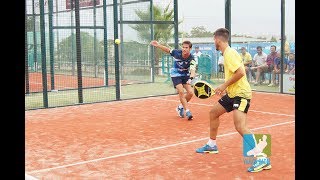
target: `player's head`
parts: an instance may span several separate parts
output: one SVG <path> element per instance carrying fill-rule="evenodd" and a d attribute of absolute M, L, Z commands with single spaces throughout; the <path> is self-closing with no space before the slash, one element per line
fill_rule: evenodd
<path fill-rule="evenodd" d="M 217 29 L 214 33 L 214 41 L 216 49 L 217 50 L 221 50 L 221 46 L 224 44 L 228 44 L 229 38 L 229 30 L 225 28 L 221 28 Z"/>
<path fill-rule="evenodd" d="M 186 40 L 187 41 L 183 41 L 182 46 L 182 53 L 185 57 L 185 55 L 189 55 L 190 53 L 191 47 L 192 49 L 192 43 L 191 42 Z"/>

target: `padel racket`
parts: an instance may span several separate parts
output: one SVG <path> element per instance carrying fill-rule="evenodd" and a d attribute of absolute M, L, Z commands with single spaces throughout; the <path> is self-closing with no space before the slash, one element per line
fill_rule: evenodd
<path fill-rule="evenodd" d="M 193 86 L 194 92 L 194 93 L 198 98 L 202 99 L 206 99 L 214 95 L 215 93 L 215 89 L 207 82 L 203 80 L 201 80 L 196 82 L 195 82 Z"/>

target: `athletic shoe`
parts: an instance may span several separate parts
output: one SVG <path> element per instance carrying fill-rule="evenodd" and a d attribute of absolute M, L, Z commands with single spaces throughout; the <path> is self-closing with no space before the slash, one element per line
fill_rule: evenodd
<path fill-rule="evenodd" d="M 216 145 L 212 147 L 207 144 L 202 147 L 197 149 L 196 152 L 199 153 L 215 153 L 213 154 L 218 153 L 218 150 L 217 145 Z"/>
<path fill-rule="evenodd" d="M 187 110 L 186 115 L 188 119 L 188 120 L 192 120 L 193 118 L 192 114 L 189 110 L 188 112 Z"/>
<path fill-rule="evenodd" d="M 271 166 L 270 159 L 266 157 L 259 157 L 261 158 L 257 158 L 254 162 L 252 166 L 248 168 L 248 172 L 259 172 L 263 170 L 267 170 L 271 169 Z"/>
<path fill-rule="evenodd" d="M 184 110 L 182 106 L 180 109 L 179 105 L 176 109 L 177 112 L 179 117 L 183 118 L 184 116 Z"/>

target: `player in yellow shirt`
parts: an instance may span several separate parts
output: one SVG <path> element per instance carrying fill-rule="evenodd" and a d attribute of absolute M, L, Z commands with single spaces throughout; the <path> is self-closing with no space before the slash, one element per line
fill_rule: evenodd
<path fill-rule="evenodd" d="M 214 33 L 214 41 L 216 49 L 222 52 L 224 57 L 224 64 L 225 82 L 217 87 L 215 90 L 217 95 L 222 96 L 218 102 L 214 102 L 213 107 L 210 112 L 210 137 L 208 141 L 204 146 L 197 149 L 196 150 L 197 153 L 218 153 L 218 149 L 217 147 L 216 140 L 219 124 L 220 124 L 219 117 L 225 113 L 233 111 L 233 119 L 235 128 L 242 137 L 245 135 L 250 138 L 254 138 L 250 130 L 247 126 L 247 113 L 250 106 L 250 101 L 252 97 L 252 91 L 249 83 L 246 78 L 244 65 L 240 56 L 238 52 L 234 49 L 230 47 L 228 43 L 230 35 L 229 30 L 222 28 L 218 28 Z M 270 160 L 258 160 L 247 170 L 250 172 L 257 172 L 267 168 L 271 169 Z M 254 142 L 254 139 L 244 139 L 249 142 Z M 255 147 L 254 143 L 249 145 L 253 148 Z"/>

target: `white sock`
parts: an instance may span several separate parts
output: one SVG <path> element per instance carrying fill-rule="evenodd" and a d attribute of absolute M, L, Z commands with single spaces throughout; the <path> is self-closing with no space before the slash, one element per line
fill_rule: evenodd
<path fill-rule="evenodd" d="M 179 104 L 178 106 L 179 108 L 183 108 L 182 104 Z"/>
<path fill-rule="evenodd" d="M 216 140 L 214 140 L 210 138 L 209 139 L 207 143 L 210 147 L 212 147 L 216 145 Z"/>
<path fill-rule="evenodd" d="M 188 110 L 190 109 L 186 109 L 186 112 L 190 111 Z"/>

